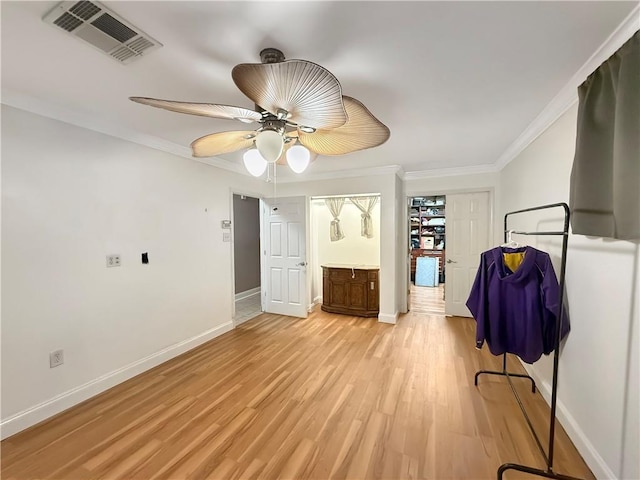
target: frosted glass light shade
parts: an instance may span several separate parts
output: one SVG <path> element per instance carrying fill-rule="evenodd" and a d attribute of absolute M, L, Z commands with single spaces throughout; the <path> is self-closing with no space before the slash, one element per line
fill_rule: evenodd
<path fill-rule="evenodd" d="M 310 151 L 303 146 L 299 145 L 296 145 L 290 148 L 289 148 L 286 154 L 287 162 L 292 171 L 296 173 L 301 173 L 308 167 L 310 160 Z"/>
<path fill-rule="evenodd" d="M 284 144 L 282 135 L 273 130 L 265 130 L 257 134 L 255 142 L 256 147 L 262 156 L 268 163 L 275 163 L 282 154 Z"/>
<path fill-rule="evenodd" d="M 243 162 L 248 172 L 253 176 L 258 177 L 262 175 L 265 171 L 267 167 L 268 163 L 262 156 L 258 150 L 254 149 L 250 149 L 245 152 L 243 156 Z"/>

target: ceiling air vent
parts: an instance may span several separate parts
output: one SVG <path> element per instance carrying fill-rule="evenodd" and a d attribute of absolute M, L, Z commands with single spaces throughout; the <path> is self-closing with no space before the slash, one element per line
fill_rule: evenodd
<path fill-rule="evenodd" d="M 162 44 L 126 21 L 99 3 L 88 1 L 62 1 L 42 19 L 46 22 L 53 25 L 83 40 L 121 63 L 126 64 L 162 46 Z"/>

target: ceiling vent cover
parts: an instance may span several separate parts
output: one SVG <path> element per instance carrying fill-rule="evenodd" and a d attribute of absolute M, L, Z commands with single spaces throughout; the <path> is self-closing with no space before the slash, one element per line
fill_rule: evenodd
<path fill-rule="evenodd" d="M 162 44 L 97 2 L 85 1 L 63 1 L 44 17 L 43 21 L 63 30 L 81 39 L 123 64 L 129 63 L 162 46 Z"/>

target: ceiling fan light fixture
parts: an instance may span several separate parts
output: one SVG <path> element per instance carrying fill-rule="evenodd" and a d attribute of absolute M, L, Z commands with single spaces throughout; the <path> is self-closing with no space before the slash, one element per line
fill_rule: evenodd
<path fill-rule="evenodd" d="M 295 145 L 288 149 L 286 154 L 287 162 L 292 171 L 296 173 L 301 173 L 306 170 L 309 164 L 310 160 L 310 153 L 308 149 L 301 145 Z"/>
<path fill-rule="evenodd" d="M 274 130 L 263 130 L 256 136 L 255 144 L 258 151 L 261 155 L 268 163 L 272 163 L 276 162 L 282 153 L 284 145 L 284 138 L 280 133 Z"/>
<path fill-rule="evenodd" d="M 222 104 L 185 102 L 141 97 L 128 97 L 134 102 L 174 112 L 223 119 L 231 119 L 246 123 L 256 122 L 261 125 L 255 130 L 230 131 L 208 134 L 191 142 L 192 155 L 196 158 L 211 157 L 244 150 L 243 162 L 249 174 L 259 178 L 267 170 L 267 181 L 271 181 L 271 170 L 275 181 L 276 164 L 286 163 L 296 173 L 302 173 L 317 155 L 341 155 L 381 145 L 389 139 L 390 131 L 358 100 L 344 95 L 336 77 L 324 67 L 305 60 L 286 60 L 282 51 L 268 47 L 260 52 L 261 64 L 237 64 L 231 72 L 234 83 L 254 104 L 254 110 Z"/>
<path fill-rule="evenodd" d="M 256 177 L 260 177 L 265 171 L 267 167 L 268 163 L 263 157 L 257 149 L 249 149 L 244 153 L 243 158 L 243 162 L 247 170 L 252 176 Z"/>

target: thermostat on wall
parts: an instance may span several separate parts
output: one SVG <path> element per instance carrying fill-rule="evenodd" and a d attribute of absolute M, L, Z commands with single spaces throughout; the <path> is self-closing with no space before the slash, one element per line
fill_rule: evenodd
<path fill-rule="evenodd" d="M 226 229 L 232 228 L 231 227 L 231 220 L 222 220 L 221 223 L 221 228 Z"/>

